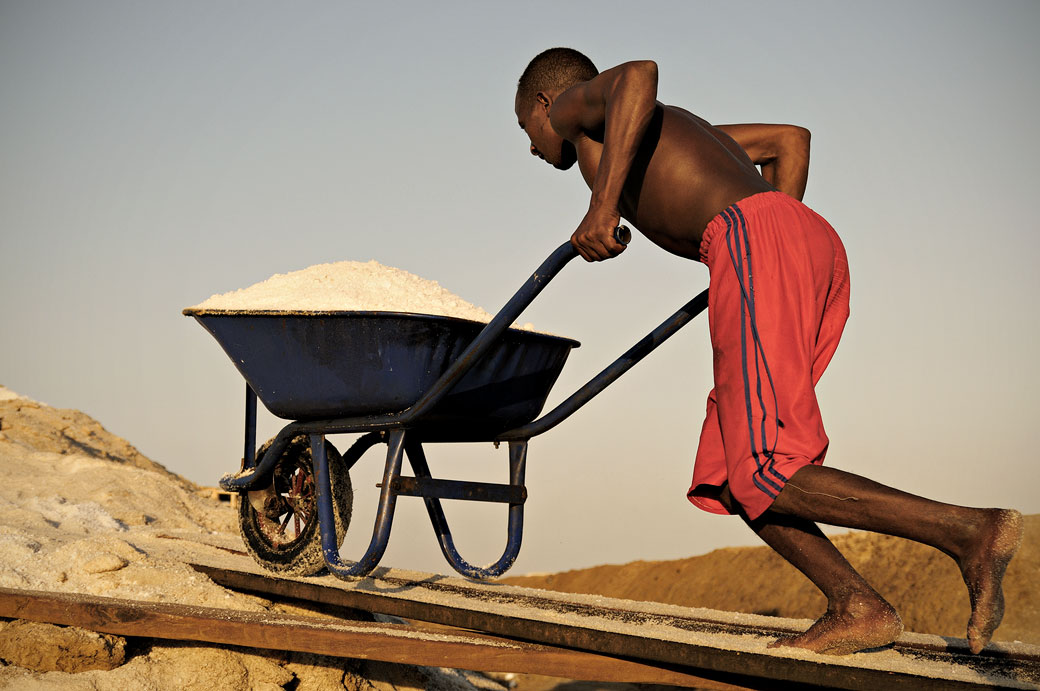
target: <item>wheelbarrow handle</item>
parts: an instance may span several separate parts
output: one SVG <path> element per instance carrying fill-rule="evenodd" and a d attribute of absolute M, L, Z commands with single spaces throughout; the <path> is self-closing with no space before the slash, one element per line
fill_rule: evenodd
<path fill-rule="evenodd" d="M 400 422 L 405 423 L 420 418 L 426 413 L 470 370 L 529 305 L 541 291 L 560 271 L 564 266 L 579 254 L 569 240 L 560 246 L 544 261 L 458 358 L 410 409 L 402 412 Z M 633 235 L 627 226 L 620 225 L 614 229 L 614 237 L 619 243 L 627 245 Z"/>
<path fill-rule="evenodd" d="M 625 225 L 623 224 L 616 227 L 613 232 L 613 237 L 619 244 L 627 246 L 631 242 L 632 236 L 631 230 Z"/>
<path fill-rule="evenodd" d="M 402 412 L 400 422 L 405 423 L 422 417 L 471 369 L 528 306 L 541 291 L 559 272 L 564 266 L 579 254 L 569 240 L 557 248 L 535 271 L 505 305 L 442 375 L 411 408 Z"/>

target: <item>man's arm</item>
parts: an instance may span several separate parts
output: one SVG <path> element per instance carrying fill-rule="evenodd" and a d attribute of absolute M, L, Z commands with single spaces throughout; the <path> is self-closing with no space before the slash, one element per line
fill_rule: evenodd
<path fill-rule="evenodd" d="M 807 182 L 810 145 L 810 132 L 805 128 L 789 125 L 759 124 L 737 124 L 733 125 L 716 125 L 715 128 L 732 138 L 747 154 L 753 163 L 761 167 L 763 177 L 777 189 L 799 200 L 803 198 Z"/>
<path fill-rule="evenodd" d="M 572 236 L 572 242 L 586 261 L 597 261 L 616 256 L 625 248 L 613 238 L 613 231 L 620 220 L 619 207 L 620 196 L 632 164 L 655 110 L 658 74 L 656 62 L 648 61 L 627 63 L 603 72 L 591 80 L 577 85 L 560 94 L 552 105 L 549 120 L 556 132 L 573 143 L 591 131 L 603 130 L 603 150 L 593 183 L 589 210 Z"/>

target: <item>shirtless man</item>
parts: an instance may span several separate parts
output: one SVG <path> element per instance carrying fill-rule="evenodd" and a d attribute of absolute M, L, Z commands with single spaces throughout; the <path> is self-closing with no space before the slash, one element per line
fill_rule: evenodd
<path fill-rule="evenodd" d="M 902 633 L 902 622 L 893 608 L 857 573 L 818 528 L 817 522 L 895 535 L 931 545 L 956 560 L 967 586 L 971 605 L 966 638 L 976 654 L 987 644 L 1003 615 L 1002 577 L 1021 539 L 1022 517 L 1014 510 L 970 508 L 940 503 L 893 489 L 856 475 L 822 466 L 828 443 L 813 390 L 835 349 L 848 314 L 848 276 L 844 248 L 829 224 L 801 203 L 808 171 L 808 131 L 785 125 L 714 126 L 687 111 L 657 102 L 657 65 L 649 61 L 630 62 L 599 73 L 585 55 L 559 47 L 536 56 L 519 81 L 514 107 L 519 124 L 529 137 L 531 153 L 563 171 L 577 164 L 592 193 L 589 209 L 570 240 L 587 262 L 609 259 L 625 251 L 612 234 L 622 215 L 663 250 L 708 264 L 710 279 L 709 321 L 714 357 L 715 388 L 710 392 L 688 500 L 706 511 L 741 515 L 755 533 L 817 585 L 828 599 L 828 610 L 805 633 L 772 643 L 836 655 L 890 644 Z"/>

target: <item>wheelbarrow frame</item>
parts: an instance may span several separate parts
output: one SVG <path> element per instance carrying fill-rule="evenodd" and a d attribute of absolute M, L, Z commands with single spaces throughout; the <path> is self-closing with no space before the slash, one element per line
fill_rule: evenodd
<path fill-rule="evenodd" d="M 291 440 L 300 435 L 309 436 L 316 487 L 317 515 L 325 565 L 336 578 L 363 577 L 376 568 L 387 547 L 398 496 L 422 496 L 442 551 L 449 564 L 462 575 L 479 580 L 502 575 L 514 562 L 522 545 L 523 509 L 528 494 L 524 485 L 528 440 L 558 425 L 707 308 L 707 289 L 701 292 L 582 387 L 541 418 L 480 441 L 508 442 L 509 484 L 471 482 L 433 478 L 424 454 L 422 432 L 414 428 L 479 360 L 578 251 L 567 241 L 548 257 L 442 375 L 414 404 L 402 411 L 385 414 L 298 421 L 285 424 L 261 459 L 254 461 L 256 445 L 256 393 L 246 384 L 244 467 L 239 473 L 225 476 L 219 483 L 225 490 L 242 492 L 260 488 Z M 325 450 L 325 436 L 340 433 L 363 433 L 343 457 L 346 472 L 375 444 L 386 442 L 387 452 L 376 518 L 369 547 L 359 561 L 352 564 L 342 561 L 335 533 L 329 465 Z M 440 499 L 508 503 L 507 543 L 500 559 L 480 568 L 463 559 L 457 550 Z M 411 478 L 400 473 L 405 455 L 414 474 Z"/>

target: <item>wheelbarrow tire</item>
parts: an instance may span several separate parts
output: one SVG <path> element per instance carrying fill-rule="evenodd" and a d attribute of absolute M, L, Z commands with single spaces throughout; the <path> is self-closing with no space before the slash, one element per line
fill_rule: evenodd
<path fill-rule="evenodd" d="M 308 576 L 318 573 L 325 567 L 318 519 L 316 481 L 314 476 L 310 444 L 307 436 L 300 434 L 289 443 L 272 472 L 273 494 L 268 498 L 263 511 L 257 511 L 247 493 L 242 493 L 239 504 L 239 525 L 247 550 L 256 561 L 270 571 L 293 576 Z M 328 461 L 337 544 L 341 544 L 349 526 L 352 511 L 353 493 L 349 475 L 337 450 L 326 439 L 325 448 Z M 258 461 L 271 445 L 273 439 L 265 443 L 257 453 Z"/>

